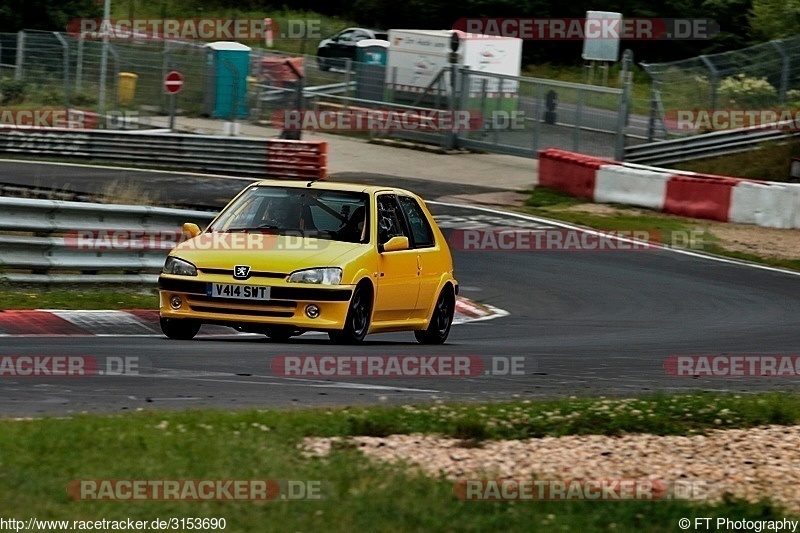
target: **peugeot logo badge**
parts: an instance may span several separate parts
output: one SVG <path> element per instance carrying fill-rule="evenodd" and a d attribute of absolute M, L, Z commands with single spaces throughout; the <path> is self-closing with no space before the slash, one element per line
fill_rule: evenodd
<path fill-rule="evenodd" d="M 239 280 L 245 280 L 250 277 L 251 267 L 246 265 L 238 265 L 234 267 L 233 278 Z"/>

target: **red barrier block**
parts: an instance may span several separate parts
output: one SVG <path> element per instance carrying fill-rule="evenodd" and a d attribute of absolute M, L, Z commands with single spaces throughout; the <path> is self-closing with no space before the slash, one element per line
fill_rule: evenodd
<path fill-rule="evenodd" d="M 327 175 L 327 142 L 319 141 L 273 140 L 269 140 L 267 144 L 265 167 L 265 174 L 270 177 L 293 179 L 324 179 Z"/>
<path fill-rule="evenodd" d="M 696 218 L 708 219 L 727 222 L 729 218 L 729 213 L 733 188 L 741 181 L 735 178 L 712 176 L 701 177 L 676 175 L 670 178 L 667 183 L 664 211 L 668 213 Z"/>
<path fill-rule="evenodd" d="M 593 200 L 594 194 L 596 172 L 602 165 L 619 164 L 615 161 L 554 149 L 539 150 L 539 186 L 553 188 L 577 197 Z"/>

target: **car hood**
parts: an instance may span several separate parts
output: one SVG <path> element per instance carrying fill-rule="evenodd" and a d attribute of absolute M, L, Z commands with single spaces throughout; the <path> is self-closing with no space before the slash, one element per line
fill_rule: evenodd
<path fill-rule="evenodd" d="M 257 233 L 207 233 L 186 241 L 174 248 L 171 254 L 192 263 L 199 269 L 232 269 L 237 265 L 249 265 L 253 271 L 286 273 L 305 268 L 332 266 L 341 266 L 353 255 L 357 255 L 364 250 L 364 245 L 324 239 L 293 237 L 277 235 L 265 235 Z"/>

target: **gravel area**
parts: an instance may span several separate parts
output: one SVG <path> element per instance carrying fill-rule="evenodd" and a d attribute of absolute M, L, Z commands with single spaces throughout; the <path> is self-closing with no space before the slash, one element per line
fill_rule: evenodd
<path fill-rule="evenodd" d="M 326 456 L 334 441 L 352 444 L 368 457 L 381 461 L 409 463 L 426 474 L 437 476 L 441 473 L 451 480 L 482 479 L 532 479 L 549 480 L 648 479 L 666 482 L 692 482 L 702 489 L 704 501 L 714 503 L 727 493 L 753 502 L 767 496 L 793 513 L 800 513 L 800 499 L 796 488 L 800 485 L 800 426 L 766 426 L 747 429 L 715 430 L 704 436 L 660 436 L 640 434 L 617 437 L 595 436 L 572 436 L 484 442 L 482 447 L 465 447 L 463 441 L 428 435 L 395 435 L 384 438 L 369 437 L 335 438 L 306 438 L 299 447 L 309 456 Z"/>

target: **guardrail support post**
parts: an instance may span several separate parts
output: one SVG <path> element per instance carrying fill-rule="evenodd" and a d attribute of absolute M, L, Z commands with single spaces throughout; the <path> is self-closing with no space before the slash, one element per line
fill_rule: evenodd
<path fill-rule="evenodd" d="M 19 31 L 17 35 L 16 65 L 15 76 L 15 80 L 21 80 L 23 75 L 24 54 L 25 38 L 25 31 Z"/>

